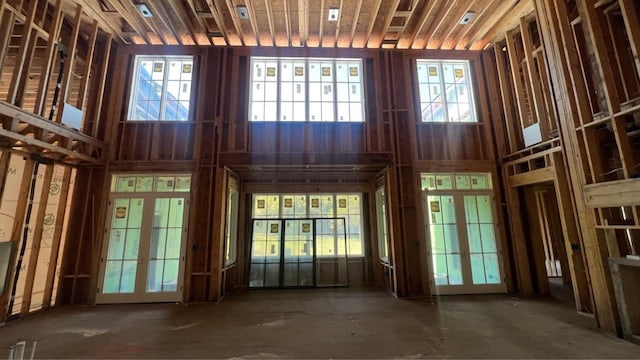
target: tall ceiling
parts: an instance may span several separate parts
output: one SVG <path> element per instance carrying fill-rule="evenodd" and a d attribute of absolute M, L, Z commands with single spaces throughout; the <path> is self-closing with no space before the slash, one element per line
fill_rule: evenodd
<path fill-rule="evenodd" d="M 503 36 L 505 30 L 515 26 L 521 17 L 533 12 L 532 0 L 68 0 L 70 13 L 76 4 L 81 5 L 88 16 L 99 21 L 104 29 L 110 32 L 123 43 L 160 45 L 206 45 L 355 48 L 445 49 L 474 50 L 482 49 Z M 145 18 L 135 5 L 144 3 L 153 16 Z M 469 12 L 476 13 L 468 24 L 460 24 L 460 20 Z M 329 9 L 338 9 L 338 18 L 334 21 L 329 20 Z M 248 18 L 242 18 L 240 14 L 245 8 Z"/>

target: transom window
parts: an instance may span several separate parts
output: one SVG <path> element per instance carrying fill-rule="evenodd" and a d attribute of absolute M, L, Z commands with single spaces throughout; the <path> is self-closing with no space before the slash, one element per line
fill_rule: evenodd
<path fill-rule="evenodd" d="M 254 194 L 253 199 L 253 218 L 257 219 L 296 218 L 345 218 L 348 256 L 364 256 L 362 223 L 363 225 L 361 194 Z M 340 229 L 329 226 L 318 230 L 319 242 L 317 252 L 317 256 L 332 256 L 345 254 L 344 246 L 338 242 L 338 238 L 334 236 Z"/>
<path fill-rule="evenodd" d="M 249 121 L 289 121 L 364 122 L 364 102 L 362 80 L 362 61 L 357 59 L 276 58 L 251 57 L 251 81 Z"/>
<path fill-rule="evenodd" d="M 136 56 L 128 119 L 134 121 L 184 121 L 189 120 L 189 113 L 192 85 L 193 57 L 189 56 Z"/>
<path fill-rule="evenodd" d="M 456 61 L 417 60 L 418 81 L 419 85 L 421 118 L 423 122 L 477 122 L 472 91 L 472 85 L 468 61 L 454 60 Z"/>

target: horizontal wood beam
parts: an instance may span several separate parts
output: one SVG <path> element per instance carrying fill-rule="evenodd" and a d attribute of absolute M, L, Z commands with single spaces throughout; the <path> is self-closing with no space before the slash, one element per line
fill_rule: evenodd
<path fill-rule="evenodd" d="M 19 120 L 35 127 L 47 130 L 58 135 L 80 141 L 99 148 L 104 148 L 105 144 L 103 142 L 65 126 L 45 119 L 30 113 L 26 112 L 19 107 L 15 106 L 3 101 L 0 101 L 0 114 L 13 118 L 19 117 Z"/>
<path fill-rule="evenodd" d="M 236 152 L 232 153 L 220 153 L 220 166 L 247 165 L 268 166 L 277 165 L 285 168 L 289 166 L 299 167 L 300 165 L 309 166 L 329 165 L 333 166 L 348 165 L 377 165 L 381 169 L 389 164 L 391 157 L 391 153 L 308 153 L 239 153 Z"/>
<path fill-rule="evenodd" d="M 552 181 L 555 179 L 555 173 L 553 168 L 543 168 L 541 169 L 533 170 L 525 173 L 514 175 L 508 177 L 508 185 L 511 187 L 525 186 L 528 185 L 537 184 L 545 182 Z"/>
<path fill-rule="evenodd" d="M 610 207 L 633 206 L 640 205 L 640 179 L 628 179 L 626 180 L 612 181 L 603 183 L 586 185 L 583 188 L 583 192 L 586 206 L 592 208 L 605 208 Z"/>

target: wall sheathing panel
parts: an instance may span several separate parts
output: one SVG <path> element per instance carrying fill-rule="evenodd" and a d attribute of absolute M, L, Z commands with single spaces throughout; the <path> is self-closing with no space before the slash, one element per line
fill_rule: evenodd
<path fill-rule="evenodd" d="M 71 167 L 65 165 L 31 160 L 26 154 L 3 150 L 3 158 L 9 159 L 2 171 L 5 179 L 0 198 L 0 242 L 13 242 L 13 249 L 4 290 L 0 302 L 3 318 L 19 316 L 53 306 L 55 302 L 54 289 L 56 280 L 54 276 L 59 267 L 57 261 L 66 237 L 62 232 L 62 219 L 68 214 L 67 199 L 68 188 L 72 182 Z"/>

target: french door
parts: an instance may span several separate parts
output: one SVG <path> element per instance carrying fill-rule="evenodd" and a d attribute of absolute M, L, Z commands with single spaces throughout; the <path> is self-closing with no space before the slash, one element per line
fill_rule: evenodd
<path fill-rule="evenodd" d="M 428 192 L 424 191 L 423 196 L 429 243 L 428 253 L 431 265 L 429 269 L 432 293 L 437 294 L 487 293 L 506 292 L 506 287 L 503 278 L 503 268 L 500 244 L 497 238 L 498 232 L 493 195 L 491 191 L 476 191 Z"/>
<path fill-rule="evenodd" d="M 287 219 L 253 219 L 252 226 L 249 288 L 295 288 L 329 286 L 348 286 L 345 222 L 344 218 L 299 219 L 291 218 Z M 325 255 L 337 248 L 338 254 Z"/>
<path fill-rule="evenodd" d="M 189 198 L 187 193 L 118 193 L 111 195 L 108 212 L 109 216 L 105 232 L 106 236 L 102 253 L 96 302 L 100 303 L 181 301 L 183 284 Z"/>

